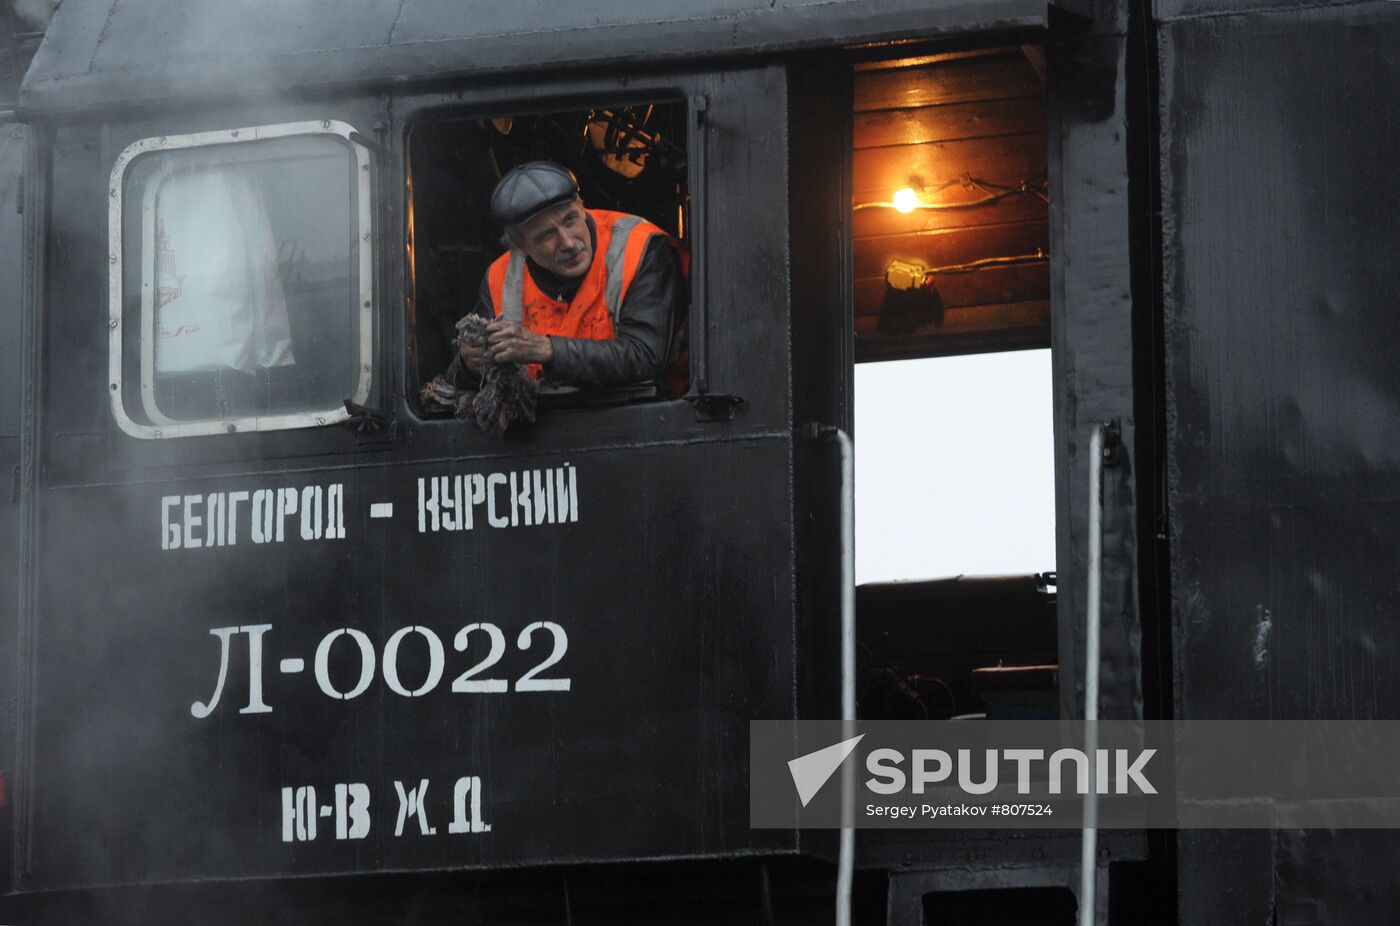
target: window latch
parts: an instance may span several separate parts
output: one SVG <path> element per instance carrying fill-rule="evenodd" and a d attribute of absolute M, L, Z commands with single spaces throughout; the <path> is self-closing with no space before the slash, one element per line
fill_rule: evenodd
<path fill-rule="evenodd" d="M 355 432 L 362 443 L 390 442 L 395 438 L 396 429 L 393 423 L 381 412 L 355 403 L 346 398 L 343 404 L 349 416 L 339 424 Z"/>

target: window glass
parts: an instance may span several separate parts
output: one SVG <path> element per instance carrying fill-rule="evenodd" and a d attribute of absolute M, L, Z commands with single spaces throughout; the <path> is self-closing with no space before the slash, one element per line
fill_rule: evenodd
<path fill-rule="evenodd" d="M 140 153 L 125 169 L 121 212 L 122 254 L 120 330 L 114 337 L 114 385 L 121 398 L 118 416 L 127 430 L 145 437 L 315 425 L 344 417 L 343 400 L 366 401 L 368 389 L 368 255 L 367 152 L 335 133 L 291 135 L 217 144 L 195 144 Z"/>

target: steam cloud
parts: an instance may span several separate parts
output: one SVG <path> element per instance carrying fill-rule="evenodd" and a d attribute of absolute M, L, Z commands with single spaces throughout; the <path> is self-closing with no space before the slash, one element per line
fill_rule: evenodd
<path fill-rule="evenodd" d="M 59 0 L 13 0 L 12 6 L 15 12 L 23 19 L 37 29 L 45 29 Z"/>

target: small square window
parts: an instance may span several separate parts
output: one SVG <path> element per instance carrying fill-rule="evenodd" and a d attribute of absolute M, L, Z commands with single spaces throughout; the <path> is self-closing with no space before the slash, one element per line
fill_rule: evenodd
<path fill-rule="evenodd" d="M 552 161 L 573 172 L 595 241 L 602 216 L 624 214 L 642 219 L 668 238 L 682 286 L 681 304 L 673 306 L 655 355 L 665 363 L 660 377 L 585 379 L 544 376 L 541 393 L 543 407 L 577 404 L 593 407 L 684 395 L 689 382 L 689 259 L 694 240 L 691 234 L 687 106 L 682 100 L 662 98 L 650 102 L 636 101 L 569 109 L 527 108 L 513 112 L 429 110 L 412 121 L 407 140 L 407 253 L 410 296 L 407 305 L 411 347 L 410 373 L 425 384 L 446 370 L 457 352 L 455 323 L 475 307 L 494 308 L 480 299 L 493 264 L 504 271 L 507 246 L 489 208 L 494 188 L 507 171 L 531 161 Z M 426 417 L 450 414 L 445 404 L 419 409 Z M 543 332 L 579 342 L 590 338 L 554 330 Z M 623 301 L 618 317 L 626 320 L 631 305 Z M 677 291 L 657 286 L 651 293 L 673 295 Z M 618 331 L 618 341 L 641 336 Z M 600 257 L 593 266 L 605 266 L 606 257 Z M 562 301 L 573 302 L 573 291 Z"/>
<path fill-rule="evenodd" d="M 345 399 L 362 404 L 369 398 L 372 353 L 370 151 L 355 141 L 349 125 L 326 121 L 147 139 L 126 148 L 113 171 L 111 218 L 112 283 L 110 380 L 114 413 L 122 429 L 135 437 L 154 438 L 316 426 L 345 419 Z"/>

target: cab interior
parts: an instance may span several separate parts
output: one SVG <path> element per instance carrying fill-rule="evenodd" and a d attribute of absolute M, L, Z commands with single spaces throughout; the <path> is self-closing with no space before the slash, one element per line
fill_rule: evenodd
<path fill-rule="evenodd" d="M 871 55 L 853 64 L 850 165 L 857 546 L 858 704 L 861 717 L 882 719 L 977 717 L 1047 719 L 1059 716 L 1050 377 L 1051 297 L 1044 51 L 1038 44 Z M 932 534 L 1007 551 L 1032 530 L 1041 538 L 1039 555 L 894 560 Z M 969 376 L 933 378 L 894 394 L 873 394 L 885 369 L 938 371 L 956 362 Z M 900 454 L 910 457 L 898 476 L 877 484 L 861 472 Z M 1032 363 L 1030 378 L 1013 382 L 980 373 Z M 973 498 L 972 514 L 953 514 L 947 503 L 958 497 Z M 971 437 L 956 437 L 947 420 L 971 419 Z M 873 496 L 892 496 L 899 519 L 889 514 Z M 971 465 L 951 471 L 942 466 L 949 459 Z M 1019 457 L 1020 468 L 1004 468 L 1007 457 Z"/>
<path fill-rule="evenodd" d="M 431 110 L 410 125 L 407 140 L 407 222 L 409 366 L 411 385 L 421 386 L 445 369 L 453 354 L 454 323 L 472 309 L 481 280 L 493 260 L 504 251 L 489 206 L 492 190 L 507 170 L 529 161 L 550 160 L 567 166 L 577 177 L 585 206 L 639 214 L 688 247 L 690 240 L 686 103 L 673 99 L 615 100 L 590 107 L 497 111 Z M 628 387 L 600 391 L 581 397 L 566 392 L 541 398 L 559 404 L 648 400 L 658 398 L 658 390 Z"/>

